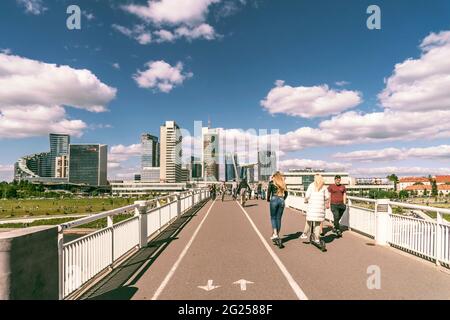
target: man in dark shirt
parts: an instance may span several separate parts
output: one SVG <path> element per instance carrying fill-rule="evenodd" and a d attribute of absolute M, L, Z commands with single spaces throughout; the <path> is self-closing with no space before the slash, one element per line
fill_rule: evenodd
<path fill-rule="evenodd" d="M 346 195 L 346 190 L 345 186 L 341 185 L 341 178 L 339 175 L 335 175 L 335 184 L 328 186 L 328 190 L 330 194 L 331 210 L 333 214 L 334 222 L 334 231 L 338 237 L 342 237 L 342 233 L 339 222 L 343 215 L 346 209 L 347 198 Z"/>

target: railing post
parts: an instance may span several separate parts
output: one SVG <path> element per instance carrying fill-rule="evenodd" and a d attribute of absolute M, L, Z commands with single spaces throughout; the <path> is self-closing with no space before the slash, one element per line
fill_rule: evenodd
<path fill-rule="evenodd" d="M 110 228 L 111 232 L 111 257 L 110 266 L 112 267 L 113 264 L 115 259 L 114 254 L 114 237 L 113 218 L 112 216 L 108 216 L 107 219 L 107 227 Z"/>
<path fill-rule="evenodd" d="M 376 226 L 375 239 L 376 245 L 387 246 L 390 239 L 390 232 L 391 234 L 390 225 L 390 216 L 389 216 L 392 212 L 392 210 L 389 199 L 378 199 L 375 204 Z"/>
<path fill-rule="evenodd" d="M 347 215 L 348 221 L 347 221 L 348 226 L 348 230 L 351 231 L 351 221 L 350 208 L 352 205 L 352 200 L 347 198 Z M 344 214 L 345 216 L 345 213 Z"/>
<path fill-rule="evenodd" d="M 177 208 L 177 216 L 178 218 L 181 214 L 181 196 L 179 193 L 177 196 L 176 194 Z"/>
<path fill-rule="evenodd" d="M 158 233 L 162 232 L 161 231 L 161 224 L 162 226 L 161 217 L 161 209 L 158 209 L 158 221 L 159 219 Z M 160 200 L 162 200 L 158 198 L 156 201 L 156 207 L 159 208 L 161 207 L 161 203 Z"/>
<path fill-rule="evenodd" d="M 443 217 L 442 213 L 438 211 L 437 213 L 436 220 L 436 230 L 435 234 L 436 260 L 436 265 L 438 266 L 440 265 L 442 246 L 442 241 L 441 233 L 443 221 Z"/>
<path fill-rule="evenodd" d="M 59 279 L 59 300 L 63 300 L 64 298 L 64 280 L 65 276 L 64 263 L 64 249 L 63 228 L 60 226 L 58 226 L 58 259 Z"/>
<path fill-rule="evenodd" d="M 145 201 L 134 201 L 137 206 L 135 209 L 135 216 L 139 216 L 139 248 L 141 248 L 147 245 L 148 234 L 147 225 L 147 202 Z"/>

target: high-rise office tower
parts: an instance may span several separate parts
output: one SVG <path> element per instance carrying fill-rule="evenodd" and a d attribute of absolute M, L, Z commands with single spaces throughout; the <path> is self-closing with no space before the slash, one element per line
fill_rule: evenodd
<path fill-rule="evenodd" d="M 237 175 L 239 174 L 240 170 L 238 163 L 238 159 L 237 154 L 227 153 L 225 156 L 225 181 L 237 181 L 238 176 Z"/>
<path fill-rule="evenodd" d="M 49 137 L 50 143 L 50 159 L 49 159 L 51 167 L 51 175 L 52 177 L 56 177 L 56 157 L 65 156 L 67 156 L 69 151 L 70 137 L 69 135 L 65 134 L 58 134 L 50 133 Z"/>
<path fill-rule="evenodd" d="M 69 148 L 69 170 L 68 174 L 70 183 L 79 184 L 84 184 L 92 186 L 103 186 L 107 185 L 107 145 L 95 144 L 71 144 Z"/>
<path fill-rule="evenodd" d="M 170 183 L 182 182 L 182 138 L 179 126 L 173 121 L 166 121 L 165 125 L 160 127 L 160 178 L 161 182 Z"/>
<path fill-rule="evenodd" d="M 259 181 L 269 181 L 271 176 L 272 175 L 276 172 L 277 168 L 277 163 L 276 152 L 274 151 L 266 150 L 264 151 L 259 151 L 258 154 L 258 175 Z"/>
<path fill-rule="evenodd" d="M 142 134 L 141 137 L 142 152 L 141 161 L 141 181 L 152 182 L 159 182 L 159 171 L 158 173 L 158 177 L 155 177 L 155 168 L 159 168 L 160 163 L 159 156 L 159 152 L 160 146 L 157 137 L 149 134 Z"/>
<path fill-rule="evenodd" d="M 202 166 L 200 158 L 199 158 L 192 156 L 191 155 L 191 160 L 190 164 L 189 169 L 191 173 L 191 178 L 194 180 L 199 180 L 202 176 Z"/>
<path fill-rule="evenodd" d="M 219 129 L 212 129 L 208 127 L 202 127 L 202 143 L 203 141 L 202 150 L 202 161 L 203 169 L 202 167 L 204 181 L 219 181 L 219 143 L 220 132 Z"/>

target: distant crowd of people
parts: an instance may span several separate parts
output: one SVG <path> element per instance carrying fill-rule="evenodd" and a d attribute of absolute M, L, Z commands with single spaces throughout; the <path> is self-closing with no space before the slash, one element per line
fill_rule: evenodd
<path fill-rule="evenodd" d="M 308 239 L 308 234 L 311 241 L 320 248 L 324 248 L 325 245 L 322 239 L 325 235 L 323 227 L 326 209 L 331 209 L 333 216 L 333 232 L 339 239 L 342 235 L 342 230 L 339 222 L 346 210 L 347 199 L 345 186 L 341 184 L 341 178 L 339 175 L 335 176 L 333 185 L 325 186 L 323 177 L 319 174 L 314 175 L 314 182 L 309 185 L 305 194 L 305 203 L 307 204 L 306 215 L 306 222 L 302 233 L 300 239 Z M 213 184 L 209 186 L 212 199 L 216 200 L 217 196 L 221 195 L 221 201 L 224 201 L 226 195 L 231 195 L 233 200 L 239 199 L 242 206 L 245 206 L 246 201 L 250 199 L 259 199 L 266 200 L 269 204 L 270 219 L 273 231 L 270 238 L 280 249 L 284 247 L 282 239 L 280 237 L 281 224 L 285 206 L 285 202 L 288 195 L 287 187 L 284 177 L 280 171 L 273 174 L 268 183 L 257 183 L 249 184 L 246 179 L 242 179 L 239 183 L 234 182 L 230 184 L 223 183 L 219 185 Z"/>

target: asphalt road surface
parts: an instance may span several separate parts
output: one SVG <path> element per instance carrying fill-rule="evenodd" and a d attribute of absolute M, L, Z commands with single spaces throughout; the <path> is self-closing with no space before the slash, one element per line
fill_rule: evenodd
<path fill-rule="evenodd" d="M 374 240 L 350 231 L 344 232 L 343 237 L 337 240 L 330 231 L 325 238 L 328 251 L 324 253 L 299 239 L 305 223 L 304 215 L 297 211 L 287 208 L 283 216 L 281 233 L 285 249 L 280 249 L 272 244 L 268 202 L 260 200 L 249 200 L 244 208 L 227 196 L 225 201 L 211 201 L 188 212 L 133 257 L 85 293 L 81 299 L 101 299 L 218 300 L 242 300 L 363 299 L 450 299 L 450 272 L 429 262 L 394 249 L 374 245 Z"/>

